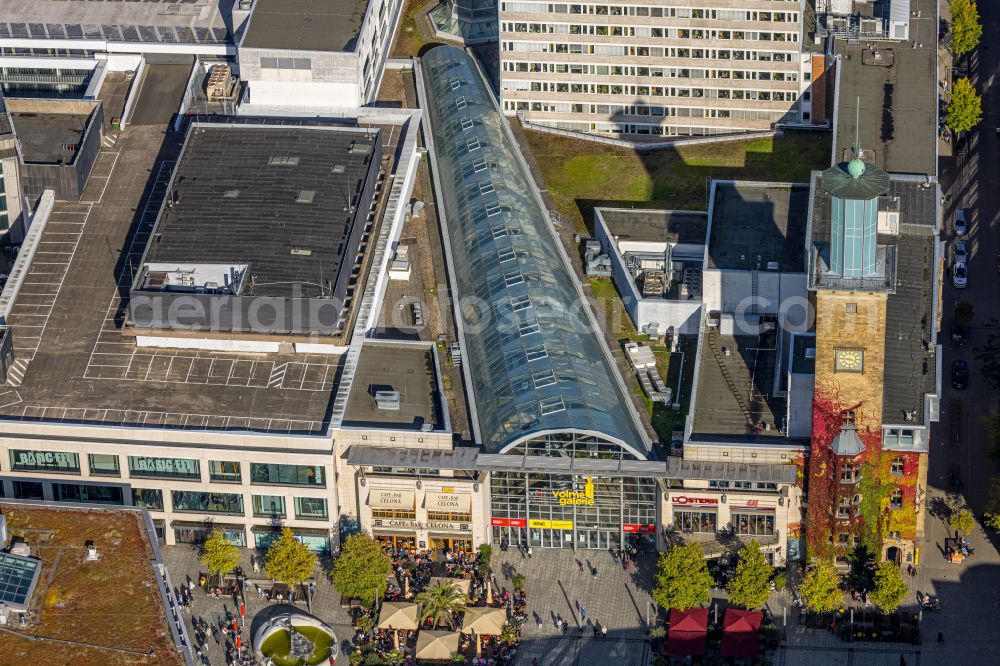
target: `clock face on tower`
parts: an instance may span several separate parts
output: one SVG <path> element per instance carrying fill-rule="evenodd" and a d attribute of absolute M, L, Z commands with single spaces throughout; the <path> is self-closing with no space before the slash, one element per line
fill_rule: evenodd
<path fill-rule="evenodd" d="M 838 371 L 855 372 L 861 372 L 863 368 L 864 351 L 857 349 L 838 349 L 835 353 L 835 368 Z"/>

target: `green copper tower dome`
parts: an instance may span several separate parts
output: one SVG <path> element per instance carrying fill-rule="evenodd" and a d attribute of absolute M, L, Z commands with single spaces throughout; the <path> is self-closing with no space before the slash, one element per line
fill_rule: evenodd
<path fill-rule="evenodd" d="M 847 169 L 849 174 L 856 179 L 861 177 L 865 172 L 865 163 L 859 158 L 855 158 L 848 163 Z"/>

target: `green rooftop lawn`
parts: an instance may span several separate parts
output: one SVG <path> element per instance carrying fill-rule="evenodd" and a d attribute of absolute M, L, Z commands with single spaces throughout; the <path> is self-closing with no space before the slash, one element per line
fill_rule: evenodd
<path fill-rule="evenodd" d="M 542 172 L 545 183 L 560 213 L 573 219 L 575 228 L 586 233 L 592 226 L 592 211 L 595 206 L 632 206 L 646 208 L 705 210 L 710 179 L 735 179 L 783 182 L 808 182 L 810 171 L 830 166 L 830 134 L 823 132 L 788 132 L 781 137 L 681 147 L 641 153 L 628 149 L 532 131 L 525 131 L 532 152 Z"/>

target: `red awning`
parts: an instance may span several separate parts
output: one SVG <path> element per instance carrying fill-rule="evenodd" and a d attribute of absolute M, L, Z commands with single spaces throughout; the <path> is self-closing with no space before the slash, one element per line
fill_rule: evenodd
<path fill-rule="evenodd" d="M 681 611 L 674 609 L 670 611 L 670 625 L 668 635 L 668 653 L 672 655 L 703 655 L 706 651 L 708 609 L 699 608 L 686 611 Z"/>
<path fill-rule="evenodd" d="M 740 610 L 729 608 L 724 617 L 721 651 L 721 657 L 755 657 L 758 652 L 758 634 L 762 619 L 761 612 Z"/>

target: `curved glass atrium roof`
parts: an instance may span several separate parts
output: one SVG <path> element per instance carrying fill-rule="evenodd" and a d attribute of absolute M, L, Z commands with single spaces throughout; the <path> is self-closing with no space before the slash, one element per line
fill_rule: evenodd
<path fill-rule="evenodd" d="M 580 291 L 556 241 L 499 114 L 472 58 L 459 48 L 439 46 L 422 56 L 427 112 L 430 122 L 451 278 L 462 313 L 463 362 L 474 394 L 472 403 L 482 445 L 489 452 L 501 452 L 537 435 L 564 432 L 588 433 L 618 443 L 642 458 L 648 453 L 648 440 L 602 341 L 594 331 Z"/>

